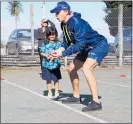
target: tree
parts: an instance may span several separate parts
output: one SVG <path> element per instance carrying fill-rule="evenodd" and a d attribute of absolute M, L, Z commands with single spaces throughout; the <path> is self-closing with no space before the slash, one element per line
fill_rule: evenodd
<path fill-rule="evenodd" d="M 104 1 L 104 4 L 105 2 L 107 8 L 104 9 L 104 10 L 106 13 L 107 14 L 104 19 L 107 24 L 108 24 L 110 32 L 111 35 L 114 36 L 118 33 L 118 6 L 119 4 L 123 4 L 123 26 L 132 26 L 132 1 Z"/>
<path fill-rule="evenodd" d="M 23 12 L 23 7 L 20 1 L 12 1 L 14 2 L 9 2 L 8 1 L 9 5 L 7 9 L 9 10 L 10 15 L 15 17 L 15 27 L 17 30 L 17 26 L 18 18 L 20 14 L 20 12 Z"/>

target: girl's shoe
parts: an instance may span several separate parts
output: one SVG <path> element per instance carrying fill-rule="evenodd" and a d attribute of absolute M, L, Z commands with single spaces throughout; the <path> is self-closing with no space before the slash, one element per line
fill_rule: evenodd
<path fill-rule="evenodd" d="M 60 97 L 59 96 L 59 92 L 55 91 L 55 95 L 54 98 Z"/>
<path fill-rule="evenodd" d="M 52 98 L 52 93 L 48 93 L 48 98 Z"/>

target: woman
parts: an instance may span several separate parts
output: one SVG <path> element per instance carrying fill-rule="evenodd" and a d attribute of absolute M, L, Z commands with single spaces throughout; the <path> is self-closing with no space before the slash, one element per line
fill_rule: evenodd
<path fill-rule="evenodd" d="M 109 46 L 107 41 L 105 37 L 101 35 L 96 31 L 92 29 L 88 22 L 81 18 L 81 14 L 77 13 L 71 13 L 69 4 L 63 1 L 64 2 L 59 2 L 55 8 L 51 10 L 51 13 L 55 13 L 56 18 L 60 21 L 64 36 L 64 40 L 60 48 L 51 54 L 54 58 L 58 58 L 62 56 L 64 57 L 70 55 L 77 53 L 78 53 L 76 57 L 75 57 L 73 61 L 68 68 L 69 75 L 72 83 L 73 91 L 73 96 L 65 100 L 63 100 L 63 102 L 72 103 L 79 103 L 80 101 L 79 88 L 79 77 L 77 73 L 77 72 L 81 67 L 82 69 L 84 74 L 86 79 L 87 79 L 88 85 L 90 89 L 92 96 L 92 101 L 88 103 L 88 106 L 83 108 L 82 111 L 86 112 L 87 111 L 102 109 L 102 105 L 100 101 L 99 102 L 98 94 L 97 83 L 94 75 L 92 71 L 98 65 L 102 62 L 103 58 L 107 55 L 109 50 Z"/>

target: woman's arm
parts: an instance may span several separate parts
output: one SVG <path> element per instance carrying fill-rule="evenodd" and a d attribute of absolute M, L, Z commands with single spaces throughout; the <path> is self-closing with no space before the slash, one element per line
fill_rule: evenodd
<path fill-rule="evenodd" d="M 51 26 L 54 27 L 55 27 L 55 25 L 52 21 L 48 19 L 47 22 L 50 23 Z"/>
<path fill-rule="evenodd" d="M 85 49 L 86 44 L 85 40 L 86 42 L 86 34 L 85 25 L 86 27 L 85 23 L 80 22 L 82 21 L 78 21 L 76 22 L 75 22 L 73 26 L 74 32 L 75 44 L 72 45 L 62 52 L 62 55 L 63 57 L 74 54 L 75 53 L 80 52 L 84 49 Z"/>

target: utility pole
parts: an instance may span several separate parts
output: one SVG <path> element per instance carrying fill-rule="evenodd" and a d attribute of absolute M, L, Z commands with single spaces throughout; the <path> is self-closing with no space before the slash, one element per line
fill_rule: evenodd
<path fill-rule="evenodd" d="M 119 49 L 119 66 L 121 67 L 123 64 L 123 4 L 120 4 L 118 7 L 119 10 L 117 11 L 119 11 L 118 16 L 118 39 L 119 43 L 118 41 L 119 45 L 118 43 L 119 47 L 118 45 Z"/>
<path fill-rule="evenodd" d="M 31 27 L 31 40 L 32 52 L 32 56 L 34 56 L 34 20 L 33 22 L 34 18 L 34 14 L 33 9 L 34 9 L 32 4 L 30 4 L 30 13 Z"/>
<path fill-rule="evenodd" d="M 42 8 L 43 10 L 43 18 L 46 19 L 46 7 L 45 0 L 43 0 Z"/>

